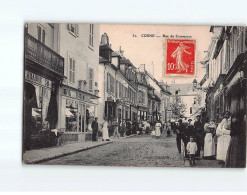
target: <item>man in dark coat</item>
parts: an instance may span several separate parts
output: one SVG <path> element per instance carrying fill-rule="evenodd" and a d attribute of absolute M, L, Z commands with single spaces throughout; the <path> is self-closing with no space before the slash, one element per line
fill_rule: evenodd
<path fill-rule="evenodd" d="M 196 117 L 197 119 L 195 123 L 194 124 L 195 131 L 196 135 L 196 139 L 197 147 L 198 149 L 196 153 L 196 157 L 200 157 L 200 151 L 203 150 L 204 146 L 204 138 L 205 136 L 203 124 L 200 119 L 200 115 L 197 115 Z"/>
<path fill-rule="evenodd" d="M 196 134 L 194 126 L 191 124 L 192 119 L 189 119 L 188 122 L 188 124 L 186 128 L 188 135 L 188 137 L 192 137 L 191 136 L 195 138 Z"/>
<path fill-rule="evenodd" d="M 181 140 L 183 140 L 185 146 L 186 146 L 188 141 L 187 142 L 186 135 L 186 128 L 184 124 L 182 123 L 182 119 L 179 119 L 177 127 L 176 125 L 175 128 L 174 133 L 178 136 L 176 137 L 177 147 L 180 154 L 181 152 Z"/>
<path fill-rule="evenodd" d="M 96 117 L 94 121 L 93 121 L 91 126 L 93 131 L 92 136 L 92 141 L 97 141 L 98 126 L 98 118 Z"/>

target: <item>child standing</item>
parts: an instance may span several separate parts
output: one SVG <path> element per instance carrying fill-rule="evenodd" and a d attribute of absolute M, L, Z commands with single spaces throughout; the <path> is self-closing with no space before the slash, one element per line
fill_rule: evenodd
<path fill-rule="evenodd" d="M 195 154 L 197 150 L 197 145 L 195 141 L 194 143 L 194 139 L 191 135 L 190 139 L 190 143 L 189 141 L 186 148 L 187 150 L 188 155 L 189 153 L 190 159 L 190 165 L 192 165 L 192 162 L 194 166 L 195 164 Z"/>

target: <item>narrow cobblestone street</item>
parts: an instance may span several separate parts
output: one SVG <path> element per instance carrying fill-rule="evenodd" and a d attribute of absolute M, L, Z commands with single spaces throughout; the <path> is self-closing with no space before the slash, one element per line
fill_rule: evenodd
<path fill-rule="evenodd" d="M 85 151 L 63 157 L 51 160 L 42 163 L 40 164 L 69 165 L 77 165 L 100 166 L 121 166 L 144 167 L 189 167 L 188 161 L 184 162 L 181 154 L 178 153 L 176 146 L 176 142 L 175 135 L 171 137 L 167 137 L 163 134 L 160 139 L 153 138 L 149 135 L 138 135 L 136 136 L 124 139 L 116 139 L 114 143 L 102 146 Z M 216 161 L 196 160 L 196 167 L 220 167 Z"/>

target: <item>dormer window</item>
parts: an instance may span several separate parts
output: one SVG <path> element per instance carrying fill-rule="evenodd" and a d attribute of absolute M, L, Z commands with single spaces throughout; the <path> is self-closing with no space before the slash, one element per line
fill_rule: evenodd
<path fill-rule="evenodd" d="M 70 33 L 71 34 L 75 37 L 78 37 L 79 35 L 79 24 L 70 23 L 69 25 L 68 23 L 68 29 Z"/>

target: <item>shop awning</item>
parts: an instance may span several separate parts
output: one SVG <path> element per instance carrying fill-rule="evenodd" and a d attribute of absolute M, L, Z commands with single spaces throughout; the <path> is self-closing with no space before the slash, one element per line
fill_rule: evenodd
<path fill-rule="evenodd" d="M 67 107 L 66 109 L 66 117 L 74 117 L 74 116 Z"/>

